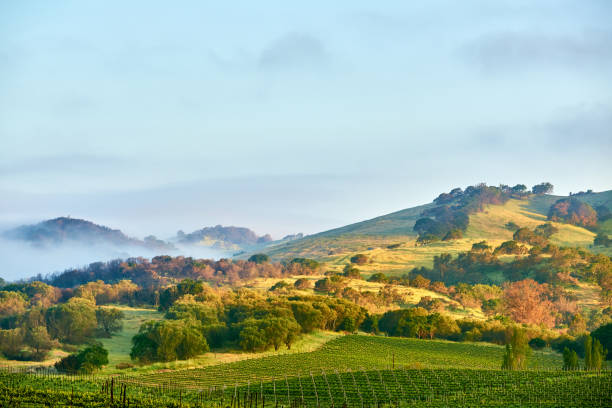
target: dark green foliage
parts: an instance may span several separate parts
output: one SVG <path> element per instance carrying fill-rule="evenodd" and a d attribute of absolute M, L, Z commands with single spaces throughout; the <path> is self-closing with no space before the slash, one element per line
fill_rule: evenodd
<path fill-rule="evenodd" d="M 293 285 L 285 281 L 280 281 L 276 283 L 271 287 L 270 286 L 269 291 L 279 291 L 291 289 L 293 288 Z"/>
<path fill-rule="evenodd" d="M 612 239 L 610 239 L 608 235 L 603 232 L 599 232 L 594 239 L 593 245 L 597 246 L 601 246 L 610 247 L 612 244 Z"/>
<path fill-rule="evenodd" d="M 416 241 L 416 244 L 421 245 L 426 245 L 439 241 L 440 239 L 439 235 L 434 234 L 430 233 L 425 233 L 419 235 Z"/>
<path fill-rule="evenodd" d="M 428 311 L 420 307 L 390 311 L 385 313 L 377 319 L 371 317 L 371 323 L 368 323 L 370 331 L 379 330 L 391 336 L 395 336 L 433 339 L 435 335 L 444 338 L 452 338 L 459 334 L 460 330 L 455 321 L 446 316 L 435 313 L 429 314 Z M 373 326 L 377 321 L 377 327 Z"/>
<path fill-rule="evenodd" d="M 298 337 L 302 329 L 293 318 L 275 317 L 270 316 L 260 320 L 248 319 L 243 322 L 239 337 L 239 343 L 243 350 L 250 351 L 257 351 L 264 350 L 271 346 L 277 351 L 281 345 L 285 345 L 289 350 L 293 343 Z"/>
<path fill-rule="evenodd" d="M 528 252 L 526 247 L 519 245 L 516 241 L 512 240 L 503 242 L 500 246 L 495 249 L 494 254 L 506 255 L 517 254 L 525 254 Z"/>
<path fill-rule="evenodd" d="M 48 309 L 46 315 L 47 327 L 51 336 L 65 342 L 76 344 L 82 343 L 92 337 L 97 326 L 96 311 L 94 304 L 90 301 L 82 298 L 71 298 L 68 302 L 54 306 Z"/>
<path fill-rule="evenodd" d="M 304 301 L 293 301 L 291 304 L 291 308 L 295 319 L 301 327 L 303 332 L 307 333 L 311 332 L 315 329 L 322 326 L 323 320 L 323 313 L 318 309 L 314 307 L 311 303 Z"/>
<path fill-rule="evenodd" d="M 549 194 L 553 192 L 553 186 L 551 183 L 547 182 L 543 182 L 532 187 L 532 193 L 535 194 L 539 195 L 544 194 Z"/>
<path fill-rule="evenodd" d="M 384 283 L 388 282 L 388 277 L 383 273 L 374 273 L 369 277 L 367 281 L 369 282 L 373 282 Z"/>
<path fill-rule="evenodd" d="M 269 259 L 268 255 L 264 254 L 255 254 L 248 258 L 249 263 L 250 262 L 253 262 L 257 264 L 269 263 Z"/>
<path fill-rule="evenodd" d="M 444 241 L 446 241 L 463 238 L 463 233 L 461 229 L 455 228 L 446 233 L 442 239 Z"/>
<path fill-rule="evenodd" d="M 204 286 L 203 282 L 190 279 L 184 279 L 175 286 L 172 286 L 161 291 L 159 295 L 159 310 L 162 311 L 168 310 L 175 301 L 186 294 L 195 295 L 202 293 L 204 290 Z"/>
<path fill-rule="evenodd" d="M 513 240 L 519 242 L 526 243 L 534 246 L 538 246 L 542 247 L 548 244 L 547 238 L 544 236 L 536 233 L 528 228 L 524 227 L 519 229 L 514 232 L 513 236 Z M 544 230 L 540 230 L 544 233 L 550 232 L 550 229 L 544 227 Z"/>
<path fill-rule="evenodd" d="M 588 370 L 601 370 L 603 363 L 605 360 L 607 352 L 597 338 L 593 339 L 594 338 L 589 335 L 585 337 L 584 343 L 585 357 L 584 355 L 585 369 Z"/>
<path fill-rule="evenodd" d="M 503 358 L 502 367 L 500 368 L 507 370 L 521 370 L 527 368 L 527 360 L 530 354 L 531 350 L 529 347 L 525 331 L 519 328 L 514 327 L 509 335 L 511 336 L 509 341 L 506 345 L 506 349 Z"/>
<path fill-rule="evenodd" d="M 108 364 L 108 351 L 99 343 L 92 344 L 77 353 L 67 356 L 63 358 L 55 364 L 55 368 L 59 371 L 74 373 L 90 373 L 100 368 L 104 365 Z"/>
<path fill-rule="evenodd" d="M 116 308 L 100 308 L 102 307 L 96 309 L 96 317 L 98 325 L 98 329 L 101 336 L 106 337 L 111 337 L 113 333 L 121 331 L 123 326 L 121 320 L 125 317 L 123 312 Z"/>
<path fill-rule="evenodd" d="M 218 321 L 217 310 L 212 308 L 208 305 L 200 303 L 189 303 L 177 302 L 166 313 L 166 319 L 183 320 L 191 320 L 196 321 L 204 325 L 216 324 Z"/>
<path fill-rule="evenodd" d="M 534 229 L 534 233 L 548 239 L 549 238 L 554 234 L 558 232 L 559 230 L 550 223 L 546 223 L 538 226 Z"/>
<path fill-rule="evenodd" d="M 138 333 L 132 339 L 132 348 L 130 356 L 133 360 L 137 360 L 143 363 L 158 361 L 170 361 L 187 359 L 209 351 L 208 343 L 202 333 L 200 326 L 191 321 L 181 320 L 163 320 L 161 321 L 151 321 L 142 325 Z"/>
<path fill-rule="evenodd" d="M 290 261 L 290 264 L 296 264 L 309 269 L 314 270 L 318 269 L 321 265 L 320 263 L 315 260 L 307 258 L 295 258 Z"/>
<path fill-rule="evenodd" d="M 322 292 L 336 292 L 345 287 L 346 287 L 345 277 L 341 275 L 333 275 L 322 279 L 315 282 L 315 290 Z"/>
<path fill-rule="evenodd" d="M 594 208 L 597 214 L 598 222 L 602 223 L 606 221 L 611 218 L 612 218 L 612 212 L 609 208 L 604 205 L 599 205 Z"/>
<path fill-rule="evenodd" d="M 597 329 L 591 333 L 592 337 L 600 342 L 604 349 L 609 351 L 612 350 L 612 322 L 602 326 Z M 606 356 L 603 356 L 607 359 L 612 359 L 612 353 L 608 352 Z"/>
<path fill-rule="evenodd" d="M 359 269 L 352 266 L 353 265 L 347 264 L 343 269 L 343 275 L 348 278 L 359 279 L 361 279 L 361 274 Z"/>
<path fill-rule="evenodd" d="M 366 255 L 362 254 L 358 254 L 350 258 L 351 263 L 357 264 L 358 265 L 362 265 L 366 264 L 369 260 L 369 259 Z"/>
<path fill-rule="evenodd" d="M 545 340 L 541 338 L 537 337 L 530 339 L 529 343 L 528 343 L 531 348 L 536 350 L 540 350 L 546 347 L 547 344 Z"/>
<path fill-rule="evenodd" d="M 297 289 L 303 290 L 307 289 L 311 289 L 313 286 L 312 282 L 308 279 L 304 278 L 298 278 L 294 283 L 294 287 Z"/>
<path fill-rule="evenodd" d="M 576 351 L 572 350 L 568 349 L 570 348 L 565 347 L 563 351 L 563 369 L 566 370 L 578 370 L 579 368 L 579 360 Z"/>
<path fill-rule="evenodd" d="M 459 188 L 455 188 L 449 193 L 440 194 L 434 201 L 438 206 L 424 211 L 412 229 L 420 235 L 416 243 L 424 245 L 442 239 L 446 241 L 461 238 L 469 223 L 469 215 L 476 212 L 482 211 L 487 204 L 503 204 L 514 194 L 522 194 L 526 188 L 514 192 L 505 186 L 496 187 L 488 186 L 484 183 L 474 186 L 469 186 L 463 191 Z"/>
<path fill-rule="evenodd" d="M 508 230 L 513 231 L 515 231 L 519 229 L 521 227 L 515 223 L 511 221 L 509 221 L 509 222 L 505 224 L 505 226 Z"/>
<path fill-rule="evenodd" d="M 486 241 L 482 241 L 472 244 L 472 246 L 471 251 L 475 252 L 482 251 L 489 251 L 492 249 L 490 245 L 488 245 Z"/>
<path fill-rule="evenodd" d="M 25 333 L 22 328 L 16 328 L 14 329 L 0 330 L 0 350 L 4 356 L 10 359 L 22 359 L 23 357 L 22 351 L 24 347 Z"/>

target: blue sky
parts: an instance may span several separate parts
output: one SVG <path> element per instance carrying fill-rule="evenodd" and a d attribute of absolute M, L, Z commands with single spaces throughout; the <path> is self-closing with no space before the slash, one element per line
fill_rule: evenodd
<path fill-rule="evenodd" d="M 138 236 L 153 233 L 163 238 L 182 228 L 186 231 L 217 224 L 246 226 L 277 237 L 296 232 L 312 233 L 430 201 L 440 192 L 480 182 L 499 184 L 552 182 L 559 194 L 591 188 L 597 191 L 612 188 L 612 3 L 605 1 L 552 1 L 302 2 L 159 2 L 150 1 L 17 1 L 0 3 L 0 225 L 10 225 L 62 215 L 91 219 Z"/>

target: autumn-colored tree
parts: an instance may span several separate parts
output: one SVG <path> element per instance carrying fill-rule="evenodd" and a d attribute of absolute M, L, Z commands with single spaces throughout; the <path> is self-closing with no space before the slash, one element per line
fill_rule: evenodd
<path fill-rule="evenodd" d="M 594 228 L 598 222 L 597 213 L 590 205 L 579 200 L 573 197 L 561 199 L 550 207 L 548 215 L 549 220 L 568 223 L 589 228 Z"/>
<path fill-rule="evenodd" d="M 23 294 L 19 292 L 0 291 L 0 317 L 12 316 L 21 314 L 26 310 L 27 304 Z"/>
<path fill-rule="evenodd" d="M 506 283 L 503 288 L 503 300 L 505 310 L 508 316 L 518 323 L 526 323 L 530 324 L 543 325 L 547 327 L 553 327 L 554 323 L 553 309 L 553 305 L 549 298 L 549 289 L 547 284 L 539 284 L 530 278 L 524 280 L 510 283 Z"/>

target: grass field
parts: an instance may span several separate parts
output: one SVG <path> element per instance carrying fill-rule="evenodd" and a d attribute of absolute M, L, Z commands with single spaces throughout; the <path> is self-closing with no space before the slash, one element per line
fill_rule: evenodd
<path fill-rule="evenodd" d="M 513 222 L 521 227 L 533 228 L 547 221 L 545 215 L 550 205 L 558 198 L 554 196 L 539 196 L 526 200 L 510 200 L 503 205 L 488 205 L 484 211 L 470 215 L 470 221 L 464 238 L 447 242 L 437 242 L 424 246 L 415 246 L 415 235 L 407 233 L 409 224 L 414 222 L 418 218 L 415 211 L 408 212 L 402 217 L 398 213 L 339 229 L 316 235 L 294 242 L 271 248 L 268 253 L 276 258 L 310 257 L 326 262 L 326 266 L 329 270 L 340 271 L 356 253 L 366 254 L 371 262 L 358 267 L 366 277 L 379 271 L 391 275 L 401 275 L 421 266 L 431 267 L 434 256 L 443 253 L 457 254 L 469 250 L 474 243 L 484 240 L 493 246 L 497 246 L 503 242 L 512 239 L 513 232 L 504 227 L 509 222 Z M 551 223 L 560 230 L 549 239 L 554 245 L 584 247 L 594 251 L 608 254 L 612 249 L 592 246 L 595 234 L 587 229 L 563 223 Z M 391 226 L 399 222 L 402 226 L 400 235 L 394 233 L 399 230 Z M 598 200 L 605 202 L 610 192 L 605 192 Z M 387 247 L 394 244 L 400 245 L 392 249 Z M 375 234 L 381 235 L 363 235 L 364 233 Z M 386 225 L 389 229 L 383 230 Z"/>
<path fill-rule="evenodd" d="M 545 196 L 533 196 L 526 200 L 509 200 L 505 205 L 490 205 L 482 212 L 471 215 L 465 238 L 450 242 L 441 242 L 421 247 L 414 247 L 416 233 L 411 229 L 423 210 L 435 206 L 430 204 L 412 208 L 346 226 L 267 248 L 266 252 L 275 259 L 290 259 L 296 257 L 308 257 L 327 262 L 331 268 L 337 269 L 346 264 L 351 256 L 357 253 L 365 253 L 375 261 L 363 267 L 365 272 L 380 272 L 402 274 L 415 267 L 431 265 L 434 255 L 444 252 L 455 254 L 469 249 L 474 242 L 486 240 L 491 244 L 497 245 L 506 240 L 512 239 L 512 232 L 504 227 L 507 222 L 511 221 L 522 227 L 533 228 L 545 222 L 549 207 L 562 196 L 543 195 Z M 560 231 L 551 237 L 551 242 L 557 245 L 588 247 L 594 251 L 612 255 L 612 249 L 603 247 L 591 248 L 595 234 L 583 228 L 561 223 L 553 223 Z M 594 206 L 602 204 L 612 208 L 612 190 L 599 193 L 578 196 L 584 201 Z M 607 220 L 601 228 L 612 235 L 612 220 Z M 386 247 L 393 244 L 401 244 L 399 248 L 391 250 Z"/>
<path fill-rule="evenodd" d="M 132 363 L 129 355 L 132 345 L 131 341 L 133 336 L 137 333 L 141 325 L 145 322 L 151 320 L 158 320 L 162 318 L 163 314 L 154 309 L 136 308 L 119 305 L 109 305 L 103 307 L 116 308 L 121 309 L 125 316 L 123 320 L 123 330 L 115 334 L 111 338 L 105 339 L 99 339 L 103 344 L 105 348 L 109 351 L 109 363 L 106 370 L 113 370 L 118 363 Z"/>

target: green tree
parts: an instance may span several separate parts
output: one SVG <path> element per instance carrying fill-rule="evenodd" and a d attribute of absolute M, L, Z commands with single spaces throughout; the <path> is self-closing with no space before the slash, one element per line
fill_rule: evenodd
<path fill-rule="evenodd" d="M 593 339 L 590 335 L 585 337 L 585 370 L 601 370 L 604 360 L 606 356 L 607 352 L 597 338 Z"/>
<path fill-rule="evenodd" d="M 51 335 L 56 338 L 69 343 L 76 344 L 82 343 L 91 337 L 97 325 L 96 313 L 94 304 L 89 300 L 76 297 L 68 300 L 68 302 L 54 306 L 48 309 L 46 314 L 47 326 Z"/>
<path fill-rule="evenodd" d="M 591 336 L 599 341 L 605 350 L 612 350 L 612 323 L 608 323 L 600 327 L 591 333 Z M 612 358 L 612 353 L 605 353 L 604 359 Z"/>
<path fill-rule="evenodd" d="M 250 262 L 253 262 L 257 264 L 261 264 L 269 262 L 269 258 L 268 255 L 264 254 L 255 254 L 248 258 L 249 263 Z"/>
<path fill-rule="evenodd" d="M 578 370 L 579 368 L 578 356 L 576 352 L 576 351 L 568 349 L 570 348 L 565 347 L 563 353 L 563 359 L 564 363 L 563 368 L 565 370 Z"/>
<path fill-rule="evenodd" d="M 539 195 L 544 194 L 548 194 L 552 193 L 553 189 L 553 185 L 551 183 L 547 182 L 543 182 L 532 187 L 532 193 L 535 194 Z"/>
<path fill-rule="evenodd" d="M 45 326 L 39 326 L 26 329 L 25 343 L 34 350 L 33 351 L 31 359 L 36 361 L 40 361 L 44 360 L 49 351 L 57 344 L 53 341 L 49 335 Z"/>
<path fill-rule="evenodd" d="M 22 351 L 24 346 L 24 342 L 25 334 L 23 328 L 14 328 L 16 329 L 0 330 L 0 350 L 4 356 L 10 359 L 20 359 L 22 355 Z"/>
<path fill-rule="evenodd" d="M 264 350 L 268 344 L 265 331 L 259 327 L 259 323 L 253 319 L 248 319 L 251 321 L 245 321 L 239 335 L 239 343 L 242 349 L 246 351 L 253 351 Z"/>
<path fill-rule="evenodd" d="M 369 260 L 368 256 L 367 256 L 363 254 L 357 254 L 350 258 L 350 262 L 355 264 L 362 265 L 366 264 Z"/>
<path fill-rule="evenodd" d="M 291 302 L 291 309 L 293 313 L 295 319 L 300 326 L 304 333 L 310 333 L 315 329 L 321 327 L 323 322 L 323 316 L 321 311 L 314 308 L 311 303 L 300 301 Z"/>
<path fill-rule="evenodd" d="M 133 360 L 137 360 L 143 363 L 147 363 L 155 361 L 165 361 L 184 360 L 208 351 L 209 347 L 200 327 L 192 321 L 180 320 L 162 320 L 160 321 L 151 321 L 147 322 L 140 327 L 139 331 L 132 339 L 132 349 L 130 355 Z"/>
<path fill-rule="evenodd" d="M 67 372 L 90 373 L 100 368 L 108 363 L 108 351 L 99 343 L 93 343 L 77 353 L 72 354 L 63 358 L 55 364 L 55 368 L 59 371 Z"/>
<path fill-rule="evenodd" d="M 123 327 L 121 320 L 125 317 L 124 313 L 120 310 L 116 308 L 96 308 L 96 317 L 99 331 L 103 337 L 111 337 L 113 333 L 121 331 Z"/>
<path fill-rule="evenodd" d="M 518 327 L 514 327 L 511 332 L 510 340 L 506 345 L 506 349 L 503 358 L 502 369 L 509 370 L 519 370 L 527 368 L 527 360 L 531 352 L 528 342 L 526 332 Z"/>

